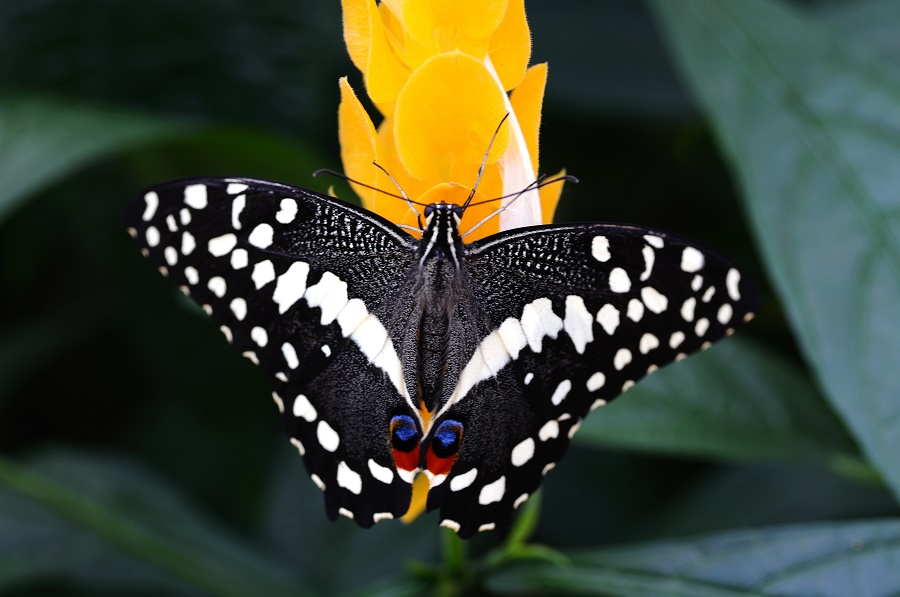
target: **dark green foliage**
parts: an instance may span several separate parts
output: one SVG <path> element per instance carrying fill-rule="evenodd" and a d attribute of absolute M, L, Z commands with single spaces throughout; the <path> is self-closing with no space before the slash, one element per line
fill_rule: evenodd
<path fill-rule="evenodd" d="M 439 531 L 432 515 L 406 525 L 383 523 L 365 532 L 346 520 L 328 523 L 318 494 L 285 438 L 261 374 L 229 348 L 206 318 L 143 261 L 118 221 L 124 201 L 145 185 L 182 175 L 228 174 L 275 179 L 325 191 L 330 182 L 309 178 L 315 168 L 337 168 L 337 77 L 360 81 L 342 48 L 339 3 L 261 0 L 250 3 L 203 1 L 27 0 L 0 4 L 0 344 L 0 594 L 357 594 L 395 596 L 460 593 L 642 595 L 886 595 L 898 593 L 900 457 L 900 8 L 891 1 L 778 3 L 771 0 L 528 2 L 535 61 L 551 61 L 542 132 L 542 171 L 566 168 L 583 182 L 566 190 L 558 219 L 624 221 L 661 227 L 700 239 L 750 268 L 764 292 L 758 320 L 712 350 L 655 374 L 585 422 L 569 457 L 549 475 L 540 500 L 532 498 L 506 542 L 486 534 L 466 543 Z"/>

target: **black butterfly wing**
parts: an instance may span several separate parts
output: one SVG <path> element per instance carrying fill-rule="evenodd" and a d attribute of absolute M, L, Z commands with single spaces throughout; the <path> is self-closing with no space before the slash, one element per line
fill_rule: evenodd
<path fill-rule="evenodd" d="M 153 188 L 133 200 L 126 209 L 125 222 L 142 247 L 143 253 L 209 314 L 236 349 L 256 363 L 272 378 L 275 400 L 283 415 L 284 425 L 314 482 L 325 491 L 326 510 L 332 519 L 342 513 L 364 526 L 405 513 L 410 501 L 411 485 L 397 474 L 390 449 L 387 422 L 395 412 L 413 414 L 394 334 L 410 311 L 408 294 L 401 291 L 408 279 L 415 242 L 385 220 L 337 200 L 303 189 L 260 180 L 204 178 L 170 182 Z"/>
<path fill-rule="evenodd" d="M 655 369 L 705 347 L 731 331 L 758 308 L 755 291 L 742 273 L 723 257 L 692 242 L 665 233 L 629 226 L 595 224 L 551 226 L 514 230 L 469 245 L 466 260 L 469 289 L 490 329 L 462 369 L 456 390 L 437 416 L 464 422 L 465 432 L 455 464 L 446 479 L 429 492 L 428 509 L 440 507 L 442 522 L 467 537 L 480 530 L 508 527 L 513 512 L 540 484 L 543 477 L 564 454 L 580 422 L 589 411 L 608 402 Z"/>

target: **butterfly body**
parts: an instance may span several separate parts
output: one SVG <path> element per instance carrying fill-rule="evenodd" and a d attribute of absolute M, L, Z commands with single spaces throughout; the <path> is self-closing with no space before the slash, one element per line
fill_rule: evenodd
<path fill-rule="evenodd" d="M 415 474 L 429 477 L 428 509 L 440 508 L 442 523 L 467 537 L 481 530 L 507 528 L 512 515 L 562 457 L 581 420 L 593 409 L 616 397 L 644 375 L 727 334 L 756 309 L 754 291 L 734 266 L 714 253 L 680 237 L 642 228 L 607 224 L 552 225 L 510 230 L 466 245 L 459 237 L 464 211 L 452 204 L 435 204 L 426 208 L 422 238 L 416 239 L 380 217 L 330 197 L 286 185 L 250 179 L 203 178 L 162 184 L 135 198 L 126 211 L 126 222 L 150 258 L 211 315 L 231 343 L 269 375 L 285 426 L 313 481 L 324 491 L 328 516 L 346 515 L 365 527 L 408 511 Z"/>

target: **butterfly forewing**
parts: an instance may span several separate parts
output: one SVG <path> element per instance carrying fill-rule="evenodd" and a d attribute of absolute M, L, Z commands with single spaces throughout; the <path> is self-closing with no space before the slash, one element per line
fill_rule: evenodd
<path fill-rule="evenodd" d="M 440 507 L 443 523 L 466 536 L 487 528 L 507 528 L 512 511 L 524 502 L 564 454 L 572 435 L 587 412 L 615 398 L 645 375 L 724 336 L 757 308 L 754 291 L 733 265 L 710 250 L 669 234 L 628 226 L 594 224 L 529 228 L 502 233 L 470 245 L 466 257 L 467 284 L 490 330 L 467 365 L 480 381 L 457 398 L 442 416 L 465 422 L 465 435 L 453 471 L 429 493 L 429 508 Z"/>
<path fill-rule="evenodd" d="M 209 178 L 178 181 L 155 187 L 129 204 L 125 220 L 150 260 L 208 313 L 237 350 L 256 363 L 271 376 L 276 403 L 282 411 L 286 430 L 298 449 L 314 482 L 325 491 L 326 507 L 331 518 L 341 513 L 368 527 L 379 519 L 402 515 L 408 507 L 412 486 L 395 474 L 384 421 L 397 412 L 412 413 L 391 331 L 408 317 L 410 298 L 403 292 L 415 245 L 408 236 L 375 216 L 310 191 L 258 180 Z M 379 354 L 374 365 L 367 355 Z"/>

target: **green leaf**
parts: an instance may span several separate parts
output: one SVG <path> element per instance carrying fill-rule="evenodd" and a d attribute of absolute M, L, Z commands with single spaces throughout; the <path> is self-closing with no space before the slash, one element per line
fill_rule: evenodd
<path fill-rule="evenodd" d="M 820 21 L 768 0 L 692 0 L 678 3 L 654 2 L 677 58 L 693 90 L 707 112 L 741 186 L 748 212 L 773 282 L 782 299 L 801 346 L 826 395 L 860 442 L 870 460 L 880 469 L 896 496 L 900 496 L 900 344 L 900 171 L 900 72 L 862 44 L 855 45 Z"/>
<path fill-rule="evenodd" d="M 596 411 L 587 418 L 574 440 L 588 444 L 698 455 L 720 459 L 755 460 L 795 460 L 827 457 L 836 453 L 854 454 L 855 447 L 838 420 L 805 377 L 782 358 L 739 334 L 685 361 L 662 369 L 646 378 L 613 403 Z"/>
<path fill-rule="evenodd" d="M 488 586 L 497 592 L 517 594 L 542 590 L 559 594 L 638 596 L 724 597 L 774 595 L 785 597 L 807 595 L 843 597 L 849 595 L 893 595 L 900 591 L 900 575 L 896 575 L 896 563 L 900 557 L 900 520 L 881 520 L 870 522 L 838 523 L 788 526 L 726 532 L 679 540 L 653 542 L 603 550 L 573 552 L 571 566 L 539 566 L 534 564 L 499 573 L 488 579 Z"/>
<path fill-rule="evenodd" d="M 863 484 L 835 473 L 820 465 L 792 464 L 733 466 L 720 468 L 673 496 L 665 503 L 637 522 L 640 532 L 630 536 L 636 539 L 679 537 L 740 527 L 759 527 L 794 523 L 894 515 L 897 511 L 896 503 L 886 487 Z"/>
<path fill-rule="evenodd" d="M 148 581 L 163 586 L 220 595 L 245 595 L 252 594 L 295 595 L 304 593 L 294 585 L 292 573 L 269 561 L 256 546 L 250 546 L 202 517 L 166 486 L 128 461 L 55 452 L 35 459 L 29 468 L 0 457 L 0 589 L 52 575 L 73 582 L 138 588 Z"/>
<path fill-rule="evenodd" d="M 272 479 L 268 498 L 265 502 L 262 533 L 267 542 L 276 546 L 289 560 L 304 584 L 322 596 L 354 592 L 366 593 L 366 588 L 373 586 L 411 586 L 413 591 L 420 584 L 408 583 L 410 562 L 438 562 L 440 531 L 435 514 L 422 516 L 409 524 L 394 520 L 385 520 L 368 529 L 362 529 L 354 522 L 340 516 L 334 523 L 326 517 L 322 492 L 311 481 L 295 448 L 284 440 L 272 470 Z"/>
<path fill-rule="evenodd" d="M 94 160 L 114 152 L 197 131 L 196 126 L 182 122 L 106 108 L 100 108 L 28 95 L 15 95 L 0 99 L 0 189 L 0 223 L 4 220 L 18 204 L 30 195 Z"/>
<path fill-rule="evenodd" d="M 876 50 L 886 58 L 891 60 L 896 64 L 900 63 L 900 37 L 897 25 L 900 21 L 900 4 L 895 0 L 856 0 L 852 2 L 835 2 L 822 5 L 819 14 L 831 25 L 838 30 L 849 35 L 857 42 L 866 44 Z"/>

